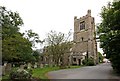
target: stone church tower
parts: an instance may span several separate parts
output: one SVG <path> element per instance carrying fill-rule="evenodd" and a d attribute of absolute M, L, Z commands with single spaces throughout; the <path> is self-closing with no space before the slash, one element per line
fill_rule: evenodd
<path fill-rule="evenodd" d="M 82 59 L 83 60 L 86 58 L 93 58 L 94 60 L 95 65 L 97 62 L 98 57 L 97 56 L 97 45 L 95 31 L 95 24 L 94 19 L 95 18 L 91 17 L 91 10 L 88 10 L 87 13 L 87 15 L 79 18 L 79 20 L 75 15 L 74 20 L 74 35 L 73 42 L 74 40 L 74 45 L 72 49 L 72 64 L 79 65 L 83 64 L 82 63 Z"/>

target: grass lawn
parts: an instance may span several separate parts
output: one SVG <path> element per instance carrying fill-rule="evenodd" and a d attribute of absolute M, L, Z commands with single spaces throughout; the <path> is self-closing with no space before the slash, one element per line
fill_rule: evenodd
<path fill-rule="evenodd" d="M 49 71 L 61 70 L 59 67 L 45 67 L 43 68 L 39 68 L 33 69 L 33 75 L 31 76 L 42 79 L 47 79 L 46 73 L 51 72 Z M 70 66 L 70 68 L 65 68 L 67 69 L 80 68 L 82 66 Z M 9 79 L 9 74 L 6 74 L 6 75 L 1 78 L 3 79 Z"/>
<path fill-rule="evenodd" d="M 69 66 L 71 67 L 66 69 L 71 69 L 83 67 L 81 66 Z"/>
<path fill-rule="evenodd" d="M 45 68 L 41 68 L 33 69 L 33 77 L 36 77 L 42 79 L 46 79 L 48 78 L 44 75 L 48 72 L 51 71 L 59 70 L 59 67 L 43 67 Z"/>

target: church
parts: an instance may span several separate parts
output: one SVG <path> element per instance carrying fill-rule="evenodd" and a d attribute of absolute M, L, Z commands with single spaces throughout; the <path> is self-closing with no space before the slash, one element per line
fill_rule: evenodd
<path fill-rule="evenodd" d="M 73 44 L 73 45 L 71 49 L 69 49 L 71 50 L 67 52 L 64 57 L 64 61 L 66 65 L 83 65 L 83 60 L 90 58 L 92 58 L 94 61 L 95 66 L 98 62 L 97 46 L 96 38 L 95 27 L 95 22 L 94 17 L 91 17 L 91 10 L 88 10 L 86 15 L 82 17 L 78 18 L 75 15 L 74 20 L 74 29 L 73 42 L 72 40 Z M 45 55 L 47 51 L 47 47 L 45 48 L 44 49 L 44 57 L 43 64 L 53 64 L 53 60 L 52 62 L 53 59 L 50 59 L 52 57 L 45 56 L 47 55 Z M 49 60 L 47 59 L 49 58 Z"/>

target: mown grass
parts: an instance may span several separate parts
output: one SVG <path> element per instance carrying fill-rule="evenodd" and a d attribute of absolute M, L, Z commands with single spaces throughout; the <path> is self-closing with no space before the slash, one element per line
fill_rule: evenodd
<path fill-rule="evenodd" d="M 71 67 L 66 69 L 71 69 L 83 67 L 84 66 L 69 66 Z"/>
<path fill-rule="evenodd" d="M 47 76 L 45 76 L 46 73 L 50 71 L 53 71 L 61 69 L 58 67 L 45 67 L 43 68 L 39 68 L 33 69 L 33 77 L 39 78 L 42 79 L 47 79 Z"/>

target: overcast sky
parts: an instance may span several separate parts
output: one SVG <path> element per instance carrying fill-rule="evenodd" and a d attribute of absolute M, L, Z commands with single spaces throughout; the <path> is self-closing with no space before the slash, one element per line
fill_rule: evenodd
<path fill-rule="evenodd" d="M 73 33 L 74 25 L 74 16 L 77 16 L 78 18 L 87 14 L 87 10 L 90 9 L 91 9 L 91 14 L 94 18 L 95 16 L 95 23 L 100 23 L 100 16 L 99 14 L 101 11 L 102 6 L 106 5 L 107 3 L 108 2 L 113 0 L 0 0 L 0 4 L 1 6 L 5 6 L 8 10 L 17 11 L 20 15 L 23 20 L 24 24 L 24 25 L 21 29 L 21 31 L 32 29 L 34 32 L 38 33 L 41 39 L 44 39 L 46 35 L 50 30 L 54 30 L 59 32 L 68 33 L 68 32 L 71 28 Z"/>

